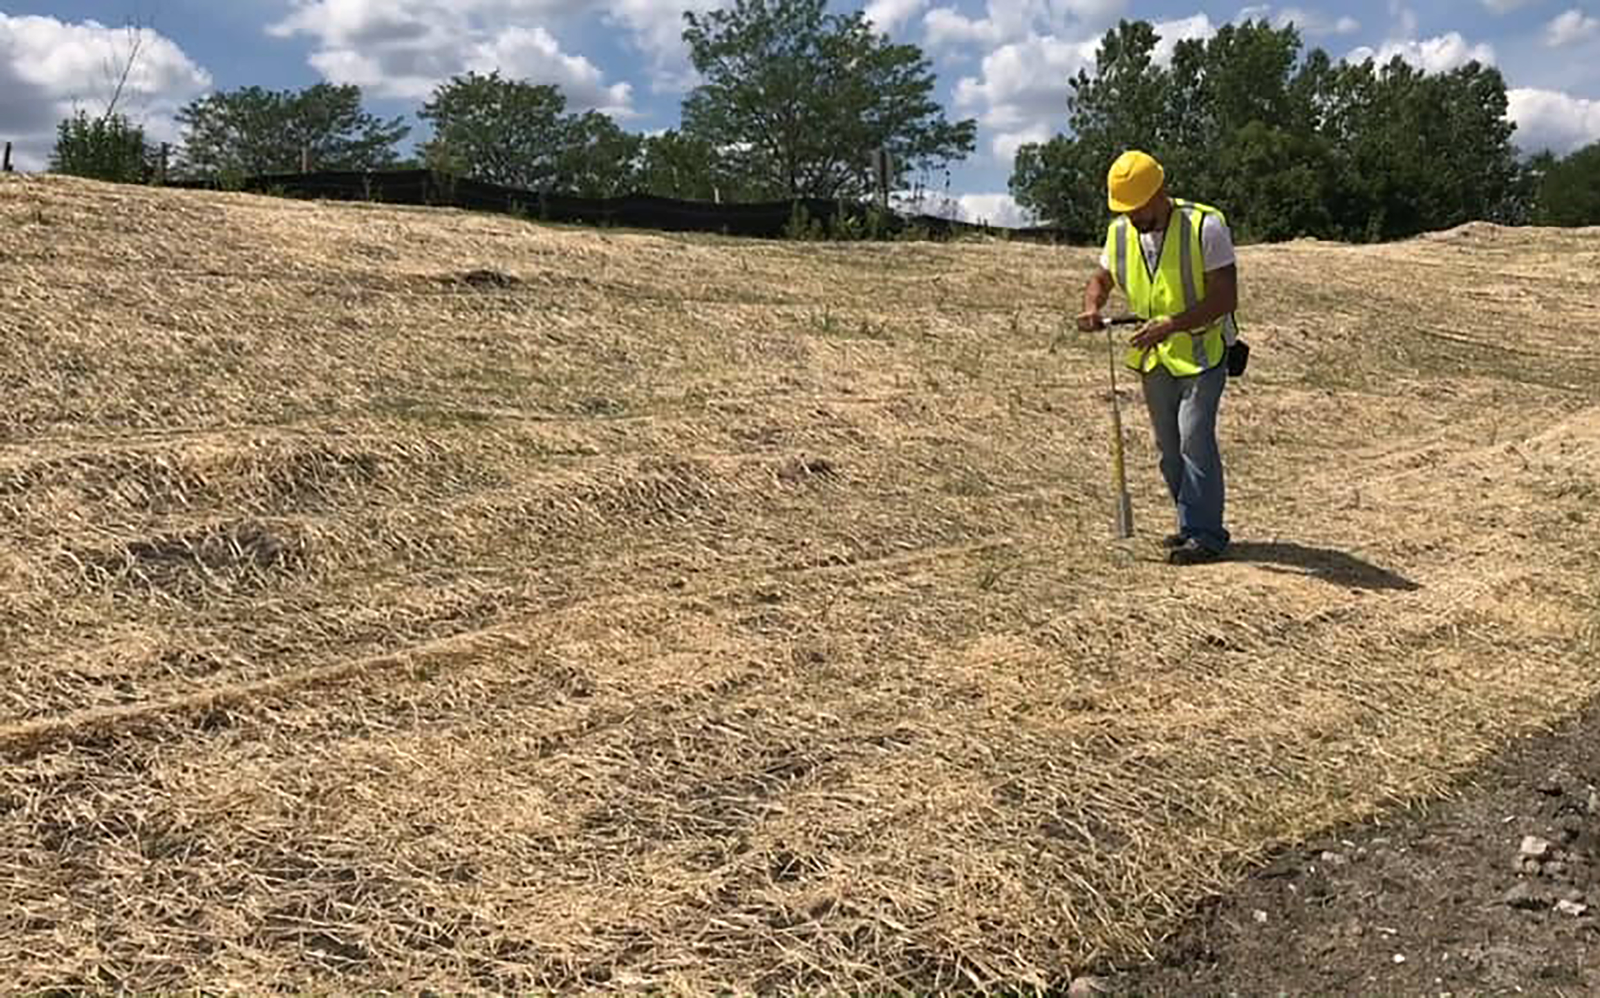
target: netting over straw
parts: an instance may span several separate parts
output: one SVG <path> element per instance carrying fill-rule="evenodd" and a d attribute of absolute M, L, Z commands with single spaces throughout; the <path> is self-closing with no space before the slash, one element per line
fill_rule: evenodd
<path fill-rule="evenodd" d="M 555 229 L 500 218 L 0 177 L 0 808 L 0 972 L 11 987 L 504 991 L 532 988 L 777 991 L 1046 987 L 1099 955 L 1134 953 L 1272 844 L 1433 791 L 1513 732 L 1567 712 L 1594 694 L 1600 535 L 1600 366 L 1583 330 L 1600 291 L 1600 252 L 1591 234 L 1474 226 L 1407 244 L 1361 249 L 1303 242 L 1241 251 L 1250 371 L 1223 402 L 1236 561 L 1179 573 L 1155 562 L 1152 542 L 1112 543 L 1103 342 L 1065 331 L 1093 252 L 996 243 L 817 246 Z M 1137 398 L 1125 395 L 1138 524 L 1149 539 L 1169 522 Z"/>

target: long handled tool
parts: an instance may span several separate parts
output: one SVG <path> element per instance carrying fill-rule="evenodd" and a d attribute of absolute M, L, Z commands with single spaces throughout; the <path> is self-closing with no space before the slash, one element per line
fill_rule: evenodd
<path fill-rule="evenodd" d="M 1133 325 L 1145 321 L 1136 316 L 1124 316 L 1106 320 L 1105 325 L 1108 350 L 1111 392 L 1113 483 L 1116 494 L 1115 527 L 1117 537 L 1121 539 L 1132 538 L 1134 530 L 1132 507 L 1126 481 L 1123 431 L 1117 385 L 1117 351 L 1111 332 L 1112 326 Z"/>

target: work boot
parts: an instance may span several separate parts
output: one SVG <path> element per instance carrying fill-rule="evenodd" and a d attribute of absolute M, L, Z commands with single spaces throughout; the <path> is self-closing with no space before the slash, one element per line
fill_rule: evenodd
<path fill-rule="evenodd" d="M 1161 543 L 1164 548 L 1171 550 L 1182 547 L 1187 542 L 1187 537 L 1181 533 L 1174 533 L 1168 535 L 1162 539 Z"/>
<path fill-rule="evenodd" d="M 1222 556 L 1220 552 L 1209 549 L 1191 537 L 1184 541 L 1182 545 L 1170 551 L 1167 558 L 1169 564 L 1182 566 L 1204 564 L 1220 560 Z"/>

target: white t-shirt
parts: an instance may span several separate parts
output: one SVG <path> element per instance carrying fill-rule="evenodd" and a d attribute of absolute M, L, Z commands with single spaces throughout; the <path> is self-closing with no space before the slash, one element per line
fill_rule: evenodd
<path fill-rule="evenodd" d="M 1214 215 L 1202 215 L 1200 235 L 1205 270 L 1210 272 L 1236 263 L 1236 254 L 1228 226 Z M 1150 233 L 1140 233 L 1141 247 L 1151 274 L 1158 268 L 1166 230 L 1158 230 Z M 1100 260 L 1100 266 L 1107 271 L 1113 270 L 1108 253 L 1103 251 Z"/>

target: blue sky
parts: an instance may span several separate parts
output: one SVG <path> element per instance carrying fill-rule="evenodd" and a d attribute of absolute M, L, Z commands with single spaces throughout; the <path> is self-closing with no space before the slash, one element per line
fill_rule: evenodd
<path fill-rule="evenodd" d="M 251 85 L 292 89 L 325 80 L 362 85 L 371 110 L 387 115 L 410 114 L 439 80 L 472 68 L 562 85 L 573 108 L 601 107 L 634 131 L 675 126 L 682 95 L 694 82 L 680 38 L 683 10 L 718 6 L 716 0 L 0 0 L 0 139 L 14 140 L 22 169 L 42 168 L 57 121 L 75 106 L 97 108 L 109 92 L 108 69 L 130 50 L 129 22 L 146 27 L 125 107 L 157 138 L 176 139 L 172 112 L 207 91 Z M 1507 79 L 1519 145 L 1564 152 L 1600 138 L 1600 0 L 1314 0 L 1285 4 L 1118 0 L 870 0 L 835 8 L 865 10 L 881 31 L 923 47 L 938 74 L 939 95 L 953 117 L 978 119 L 979 150 L 951 172 L 949 189 L 965 214 L 1006 224 L 1021 221 L 1005 192 L 1015 147 L 1061 130 L 1067 77 L 1092 60 L 1096 40 L 1121 17 L 1155 21 L 1166 39 L 1206 36 L 1222 24 L 1250 17 L 1298 24 L 1307 43 L 1339 57 L 1398 54 L 1427 69 L 1445 70 L 1473 58 L 1500 66 Z"/>

